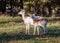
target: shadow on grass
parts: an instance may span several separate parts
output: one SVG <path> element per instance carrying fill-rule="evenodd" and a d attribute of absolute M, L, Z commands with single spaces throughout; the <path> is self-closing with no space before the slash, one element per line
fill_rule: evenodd
<path fill-rule="evenodd" d="M 50 31 L 46 34 L 40 35 L 28 35 L 22 32 L 15 34 L 10 34 L 4 33 L 0 34 L 0 40 L 23 40 L 34 39 L 38 37 L 40 38 L 43 37 L 41 38 L 52 37 L 59 37 L 60 35 L 60 30 L 48 30 Z"/>

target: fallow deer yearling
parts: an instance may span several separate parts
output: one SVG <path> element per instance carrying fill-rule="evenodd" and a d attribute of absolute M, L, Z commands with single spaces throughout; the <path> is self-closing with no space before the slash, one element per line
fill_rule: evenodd
<path fill-rule="evenodd" d="M 34 33 L 33 33 L 35 36 L 36 28 L 39 36 L 39 26 L 42 27 L 44 35 L 46 33 L 47 29 L 47 24 L 48 22 L 46 21 L 48 20 L 42 17 L 40 19 L 36 20 L 32 19 L 30 16 L 26 17 L 25 16 L 25 11 L 26 10 L 22 9 L 21 10 L 18 14 L 22 15 L 22 18 L 26 26 L 26 34 L 30 34 L 29 29 L 30 31 L 30 25 L 33 25 L 34 27 Z"/>

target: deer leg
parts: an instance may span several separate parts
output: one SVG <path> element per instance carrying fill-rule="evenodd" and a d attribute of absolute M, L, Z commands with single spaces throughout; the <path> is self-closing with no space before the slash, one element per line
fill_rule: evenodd
<path fill-rule="evenodd" d="M 28 33 L 27 30 L 28 32 L 28 28 L 26 24 L 26 34 Z"/>
<path fill-rule="evenodd" d="M 29 24 L 27 25 L 26 26 L 26 34 L 31 34 L 29 32 L 30 28 Z"/>
<path fill-rule="evenodd" d="M 45 33 L 48 33 L 48 30 L 46 26 L 45 29 Z"/>
<path fill-rule="evenodd" d="M 37 26 L 37 31 L 39 36 L 39 26 Z"/>
<path fill-rule="evenodd" d="M 43 27 L 42 25 L 44 33 L 44 34 L 48 32 L 47 27 L 48 20 L 47 22 L 47 20 L 43 22 Z"/>
<path fill-rule="evenodd" d="M 47 28 L 45 27 L 43 27 L 43 31 L 45 35 L 46 34 Z"/>
<path fill-rule="evenodd" d="M 30 25 L 28 25 L 28 34 L 30 34 L 29 29 L 30 31 Z"/>
<path fill-rule="evenodd" d="M 34 31 L 33 35 L 35 35 L 36 30 L 36 26 L 34 26 Z"/>

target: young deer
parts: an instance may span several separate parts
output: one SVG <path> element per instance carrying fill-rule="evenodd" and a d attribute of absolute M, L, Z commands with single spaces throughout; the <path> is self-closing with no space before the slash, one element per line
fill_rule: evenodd
<path fill-rule="evenodd" d="M 47 27 L 47 24 L 48 22 L 47 22 L 47 19 L 45 19 L 43 17 L 39 19 L 38 20 L 32 19 L 29 15 L 28 17 L 25 17 L 25 10 L 24 9 L 21 9 L 21 11 L 18 14 L 21 14 L 22 15 L 22 18 L 26 26 L 26 35 L 27 33 L 30 34 L 29 30 L 30 30 L 30 25 L 33 25 L 34 26 L 34 33 L 33 33 L 35 35 L 35 31 L 36 31 L 36 29 L 37 29 L 37 31 L 39 36 L 39 27 L 38 26 L 42 27 L 44 33 L 46 33 L 47 28 L 46 27 Z M 36 28 L 37 27 L 37 28 Z"/>

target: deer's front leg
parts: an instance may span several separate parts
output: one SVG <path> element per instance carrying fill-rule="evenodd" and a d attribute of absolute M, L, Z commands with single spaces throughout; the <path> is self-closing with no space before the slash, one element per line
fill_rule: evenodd
<path fill-rule="evenodd" d="M 28 28 L 26 24 L 26 33 L 27 35 Z"/>
<path fill-rule="evenodd" d="M 29 32 L 30 28 L 29 24 L 27 25 L 26 26 L 26 34 L 31 34 Z"/>

